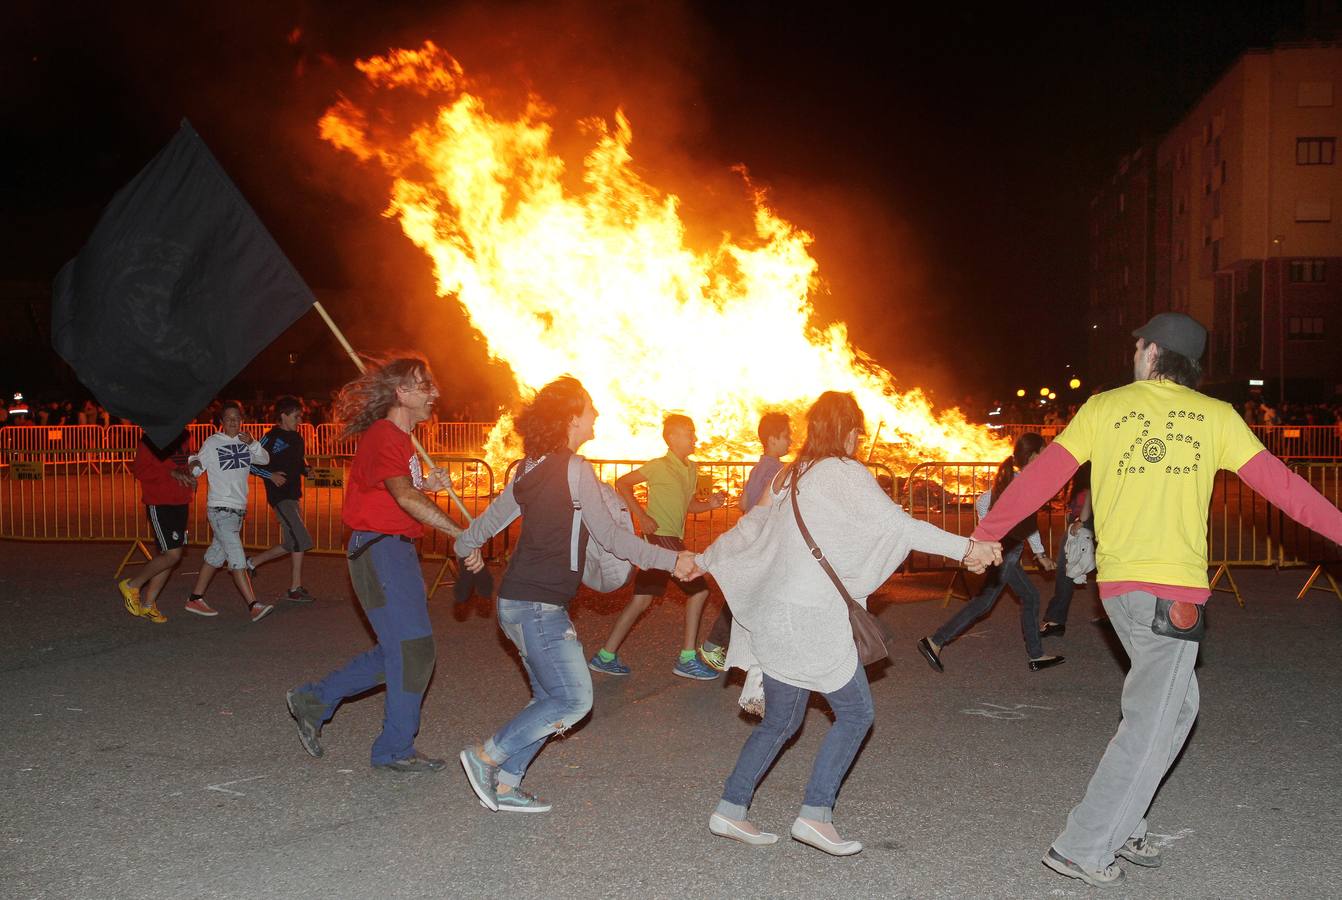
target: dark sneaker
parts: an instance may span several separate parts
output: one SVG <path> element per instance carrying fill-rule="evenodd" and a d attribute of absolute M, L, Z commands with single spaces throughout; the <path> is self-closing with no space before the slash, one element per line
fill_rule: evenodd
<path fill-rule="evenodd" d="M 686 660 L 679 660 L 672 673 L 678 676 L 695 680 L 712 680 L 717 678 L 720 673 L 702 662 L 696 656 Z"/>
<path fill-rule="evenodd" d="M 289 712 L 297 724 L 300 741 L 306 752 L 314 758 L 319 758 L 325 753 L 319 742 L 322 725 L 322 705 L 320 699 L 312 693 L 291 690 L 286 693 L 286 703 Z"/>
<path fill-rule="evenodd" d="M 552 810 L 551 804 L 520 788 L 514 787 L 508 791 L 497 793 L 497 811 L 504 812 L 538 813 Z"/>
<path fill-rule="evenodd" d="M 458 756 L 473 791 L 481 802 L 492 811 L 498 811 L 499 807 L 496 791 L 498 767 L 486 763 L 480 758 L 472 747 L 466 747 Z"/>
<path fill-rule="evenodd" d="M 626 676 L 631 673 L 631 669 L 621 661 L 617 654 L 610 662 L 604 662 L 597 653 L 588 662 L 588 668 L 594 671 L 606 674 L 620 676 Z"/>
<path fill-rule="evenodd" d="M 315 599 L 312 595 L 305 587 L 301 586 L 297 588 L 289 590 L 286 595 L 288 600 L 299 603 L 312 603 Z"/>
<path fill-rule="evenodd" d="M 938 650 L 932 646 L 929 638 L 925 637 L 919 640 L 916 645 L 920 654 L 935 671 L 940 672 L 944 672 L 944 667 L 939 656 Z"/>
<path fill-rule="evenodd" d="M 1061 636 L 1065 635 L 1066 626 L 1060 623 L 1049 621 L 1045 621 L 1039 632 L 1040 637 Z"/>
<path fill-rule="evenodd" d="M 1162 866 L 1161 852 L 1144 837 L 1140 839 L 1130 839 L 1120 848 L 1116 851 L 1116 855 L 1132 863 L 1143 867 L 1154 868 Z"/>
<path fill-rule="evenodd" d="M 446 760 L 427 757 L 416 751 L 412 756 L 386 763 L 374 764 L 373 768 L 382 770 L 408 774 L 428 772 L 438 772 L 446 766 Z"/>
<path fill-rule="evenodd" d="M 1067 877 L 1074 878 L 1096 887 L 1107 887 L 1120 885 L 1126 874 L 1114 863 L 1102 869 L 1091 869 L 1064 857 L 1051 847 L 1042 859 L 1043 864 L 1058 873 Z"/>

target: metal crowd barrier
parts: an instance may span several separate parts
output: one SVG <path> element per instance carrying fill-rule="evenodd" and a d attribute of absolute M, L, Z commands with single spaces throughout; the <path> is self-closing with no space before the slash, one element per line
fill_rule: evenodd
<path fill-rule="evenodd" d="M 1297 595 L 1297 599 L 1304 599 L 1311 590 L 1329 589 L 1342 601 L 1342 589 L 1330 569 L 1335 570 L 1342 561 L 1342 549 L 1279 512 L 1280 536 L 1279 545 L 1283 564 L 1312 567 L 1310 574 Z M 1342 507 L 1342 463 L 1298 462 L 1291 464 L 1291 469 L 1322 494 L 1336 506 Z M 1329 587 L 1318 584 L 1320 577 L 1326 578 Z"/>
<path fill-rule="evenodd" d="M 135 450 L 101 450 L 102 460 L 90 465 L 83 451 L 36 451 L 0 449 L 0 457 L 8 466 L 0 480 L 0 538 L 33 541 L 123 541 L 152 543 L 152 537 L 140 496 L 139 486 L 130 469 Z M 344 529 L 341 520 L 345 479 L 350 457 L 307 454 L 315 475 L 305 479 L 300 509 L 315 543 L 312 553 L 343 553 Z M 484 459 L 434 455 L 435 464 L 446 468 L 463 502 L 473 514 L 483 510 L 495 492 L 494 474 Z M 249 481 L 248 513 L 243 526 L 243 545 L 258 550 L 279 544 L 282 530 L 266 504 L 264 486 L 258 478 Z M 200 478 L 191 506 L 188 528 L 191 546 L 207 546 L 210 540 L 206 512 L 207 478 Z M 433 530 L 422 539 L 422 552 L 426 558 L 444 558 L 452 555 L 449 540 Z M 444 498 L 439 503 L 456 518 L 457 513 Z"/>
<path fill-rule="evenodd" d="M 97 462 L 121 459 L 108 451 L 135 451 L 143 431 L 136 425 L 78 425 L 74 426 L 0 425 L 0 450 L 11 450 L 29 454 L 53 451 L 81 451 L 83 462 Z M 429 453 L 471 457 L 480 456 L 494 422 L 425 422 L 416 427 L 416 435 Z M 320 425 L 302 423 L 299 427 L 308 455 L 354 455 L 358 439 L 342 441 L 339 436 L 341 426 L 329 423 Z M 207 423 L 189 423 L 187 447 L 194 450 L 211 434 L 218 430 L 215 425 Z M 245 422 L 241 429 L 256 438 L 263 436 L 274 424 L 267 422 Z"/>

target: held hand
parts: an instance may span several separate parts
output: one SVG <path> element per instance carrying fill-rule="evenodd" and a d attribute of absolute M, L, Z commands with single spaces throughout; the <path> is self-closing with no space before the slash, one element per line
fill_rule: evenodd
<path fill-rule="evenodd" d="M 484 569 L 485 565 L 483 559 L 481 549 L 477 549 L 464 558 L 464 563 L 468 571 L 472 573 L 477 573 Z"/>
<path fill-rule="evenodd" d="M 254 442 L 249 433 L 245 431 L 240 431 L 237 437 L 242 443 L 249 445 Z"/>
<path fill-rule="evenodd" d="M 439 467 L 435 467 L 428 472 L 424 478 L 425 487 L 429 490 L 434 492 L 447 491 L 450 487 L 450 477 L 446 469 Z"/>
<path fill-rule="evenodd" d="M 1056 570 L 1057 566 L 1056 562 L 1052 559 L 1046 556 L 1036 557 L 1036 561 L 1042 570 L 1046 572 L 1052 572 Z"/>
<path fill-rule="evenodd" d="M 188 472 L 184 470 L 174 470 L 169 474 L 173 479 L 183 486 L 189 488 L 194 488 L 197 480 Z"/>
<path fill-rule="evenodd" d="M 710 509 L 714 509 L 724 507 L 727 502 L 727 495 L 725 491 L 718 491 L 711 496 L 709 502 Z"/>
<path fill-rule="evenodd" d="M 287 482 L 287 478 L 282 472 L 272 472 L 272 482 L 278 487 L 283 487 Z"/>
<path fill-rule="evenodd" d="M 1068 534 L 1073 535 L 1077 534 L 1082 526 L 1081 521 L 1073 521 L 1068 527 Z"/>
<path fill-rule="evenodd" d="M 695 552 L 688 550 L 678 552 L 676 564 L 672 572 L 673 577 L 681 581 L 687 581 L 692 579 L 698 571 L 695 561 Z"/>
<path fill-rule="evenodd" d="M 997 542 L 989 542 L 971 541 L 970 547 L 962 562 L 970 571 L 976 574 L 981 574 L 991 565 L 1001 564 L 1001 545 Z"/>

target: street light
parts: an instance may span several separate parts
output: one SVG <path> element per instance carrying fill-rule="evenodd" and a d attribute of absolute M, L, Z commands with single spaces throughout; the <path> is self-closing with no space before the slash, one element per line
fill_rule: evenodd
<path fill-rule="evenodd" d="M 1046 397 L 1050 400 L 1056 400 L 1057 396 L 1055 392 L 1049 392 Z"/>
<path fill-rule="evenodd" d="M 1024 398 L 1026 395 L 1026 390 L 1023 388 L 1021 388 L 1016 390 L 1016 396 L 1019 398 Z"/>
<path fill-rule="evenodd" d="M 1073 390 L 1079 389 L 1081 385 L 1081 381 L 1078 377 L 1073 377 L 1068 384 L 1069 388 Z"/>
<path fill-rule="evenodd" d="M 1041 397 L 1047 397 L 1050 393 L 1050 388 L 1046 387 L 1041 387 L 1039 393 Z"/>

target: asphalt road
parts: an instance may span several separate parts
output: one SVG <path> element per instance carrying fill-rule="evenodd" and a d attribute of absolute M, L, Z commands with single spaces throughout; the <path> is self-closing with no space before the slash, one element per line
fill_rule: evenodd
<path fill-rule="evenodd" d="M 834 859 L 793 841 L 753 849 L 710 835 L 705 822 L 752 723 L 735 712 L 739 678 L 699 684 L 671 676 L 682 606 L 677 598 L 657 604 L 635 631 L 622 654 L 636 670 L 627 680 L 597 675 L 594 714 L 566 738 L 552 742 L 534 763 L 526 785 L 555 803 L 548 815 L 491 814 L 479 807 L 455 764 L 438 775 L 399 776 L 371 770 L 367 756 L 383 712 L 379 693 L 345 704 L 324 731 L 325 758 L 305 756 L 283 704 L 284 689 L 326 672 L 369 644 L 338 558 L 312 558 L 307 582 L 320 599 L 311 606 L 284 604 L 260 624 L 249 623 L 230 583 L 218 578 L 209 596 L 222 615 L 206 621 L 180 608 L 200 554 L 194 549 L 170 585 L 164 626 L 126 616 L 110 578 L 124 546 L 0 542 L 0 724 L 0 895 L 17 898 L 788 897 L 1066 897 L 1102 893 L 1047 871 L 1038 860 L 1062 825 L 1116 726 L 1124 662 L 1085 593 L 1078 595 L 1067 635 L 1046 645 L 1068 657 L 1065 666 L 1029 673 L 1011 599 L 943 654 L 949 671 L 938 676 L 913 653 L 913 641 L 942 621 L 945 575 L 898 576 L 872 604 L 899 635 L 899 657 L 873 681 L 877 723 L 841 794 L 835 820 L 841 833 L 867 844 L 853 859 Z M 1134 868 L 1118 897 L 1334 898 L 1341 895 L 1342 705 L 1336 700 L 1342 603 L 1322 591 L 1295 602 L 1305 572 L 1239 571 L 1247 608 L 1218 593 L 1199 667 L 1203 711 L 1184 754 L 1156 800 L 1150 822 L 1167 861 L 1158 871 Z M 454 610 L 446 591 L 431 606 L 440 654 L 418 741 L 423 752 L 447 756 L 494 730 L 528 699 L 524 676 L 485 603 Z M 828 718 L 817 700 L 801 733 L 761 786 L 751 815 L 760 826 L 786 834 Z M 624 597 L 581 597 L 574 618 L 589 653 L 601 641 Z M 257 578 L 263 594 L 283 589 L 288 564 L 276 563 Z"/>

